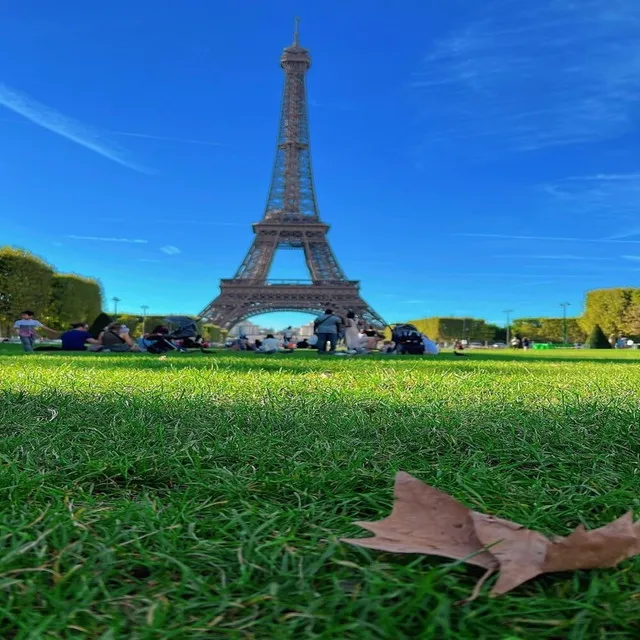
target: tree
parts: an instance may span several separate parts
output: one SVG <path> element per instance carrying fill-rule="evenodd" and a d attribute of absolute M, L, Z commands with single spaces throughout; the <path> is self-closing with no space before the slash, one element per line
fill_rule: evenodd
<path fill-rule="evenodd" d="M 53 327 L 60 329 L 68 328 L 72 322 L 92 322 L 102 310 L 102 296 L 100 284 L 95 280 L 75 275 L 61 274 L 54 274 L 52 282 L 51 300 L 46 315 L 47 322 Z"/>
<path fill-rule="evenodd" d="M 630 308 L 638 303 L 637 289 L 627 288 L 611 288 L 594 290 L 587 292 L 585 306 L 585 310 L 580 323 L 585 332 L 591 332 L 595 325 L 599 325 L 606 334 L 626 333 L 628 328 L 626 320 Z"/>
<path fill-rule="evenodd" d="M 431 338 L 441 341 L 449 341 L 457 339 L 466 339 L 470 341 L 491 341 L 495 339 L 495 326 L 487 324 L 484 320 L 473 318 L 432 317 L 413 320 L 408 321 L 420 331 Z"/>
<path fill-rule="evenodd" d="M 607 337 L 600 326 L 596 324 L 593 328 L 591 332 L 587 341 L 587 346 L 592 349 L 611 349 L 612 347 Z"/>
<path fill-rule="evenodd" d="M 4 334 L 8 334 L 13 323 L 22 311 L 27 309 L 32 310 L 39 316 L 45 312 L 50 301 L 53 275 L 53 269 L 41 259 L 21 249 L 6 246 L 0 248 L 0 328 Z"/>
<path fill-rule="evenodd" d="M 226 339 L 227 331 L 221 328 L 216 325 L 210 324 L 203 324 L 201 328 L 203 338 L 208 342 L 214 342 L 218 343 L 222 342 Z"/>

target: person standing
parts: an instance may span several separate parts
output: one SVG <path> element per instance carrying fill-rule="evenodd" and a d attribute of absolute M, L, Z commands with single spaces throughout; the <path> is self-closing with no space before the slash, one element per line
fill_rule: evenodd
<path fill-rule="evenodd" d="M 26 353 L 33 353 L 35 340 L 39 337 L 37 330 L 41 328 L 47 331 L 54 333 L 53 331 L 34 318 L 34 311 L 26 310 L 21 313 L 21 319 L 16 321 L 14 324 L 14 328 L 18 335 Z"/>
<path fill-rule="evenodd" d="M 361 336 L 355 314 L 354 312 L 348 312 L 345 323 L 345 340 L 348 351 L 352 352 L 361 353 L 366 349 L 362 346 L 363 340 Z"/>
<path fill-rule="evenodd" d="M 339 330 L 343 321 L 339 316 L 335 315 L 332 309 L 326 309 L 325 313 L 317 318 L 314 323 L 314 330 L 318 338 L 318 353 L 327 353 L 326 345 L 328 341 L 330 344 L 330 349 L 331 353 L 335 353 L 338 338 Z"/>

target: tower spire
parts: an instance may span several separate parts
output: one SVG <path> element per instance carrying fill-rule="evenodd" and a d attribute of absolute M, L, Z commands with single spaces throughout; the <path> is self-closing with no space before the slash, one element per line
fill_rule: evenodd
<path fill-rule="evenodd" d="M 295 16 L 294 21 L 294 33 L 293 46 L 295 47 L 299 47 L 299 26 L 300 18 Z"/>

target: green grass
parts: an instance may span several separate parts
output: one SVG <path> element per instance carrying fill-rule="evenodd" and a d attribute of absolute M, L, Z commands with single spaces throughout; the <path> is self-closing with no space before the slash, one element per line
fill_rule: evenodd
<path fill-rule="evenodd" d="M 468 595 L 481 571 L 434 557 L 402 556 L 358 549 L 337 542 L 340 536 L 365 535 L 351 521 L 383 517 L 390 510 L 394 474 L 400 468 L 450 493 L 474 509 L 493 513 L 548 533 L 564 534 L 581 522 L 595 528 L 633 508 L 640 511 L 640 354 L 606 352 L 474 353 L 470 356 L 322 358 L 312 354 L 257 356 L 252 354 L 176 355 L 164 360 L 149 355 L 23 355 L 5 346 L 0 351 L 0 638 L 7 639 L 94 638 L 99 639 L 284 638 L 432 638 L 436 639 L 521 638 L 638 638 L 640 634 L 640 559 L 628 560 L 616 569 L 557 574 L 532 580 L 507 596 L 490 600 L 486 586 L 477 602 L 461 606 L 454 604 Z"/>

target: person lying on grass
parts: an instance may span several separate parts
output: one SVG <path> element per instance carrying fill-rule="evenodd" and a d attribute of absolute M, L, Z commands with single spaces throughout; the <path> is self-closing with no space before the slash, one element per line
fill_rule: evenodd
<path fill-rule="evenodd" d="M 122 332 L 122 324 L 116 322 L 110 324 L 100 335 L 98 339 L 99 346 L 97 350 L 115 352 L 121 352 L 138 351 L 138 347 L 133 342 L 129 334 Z"/>

